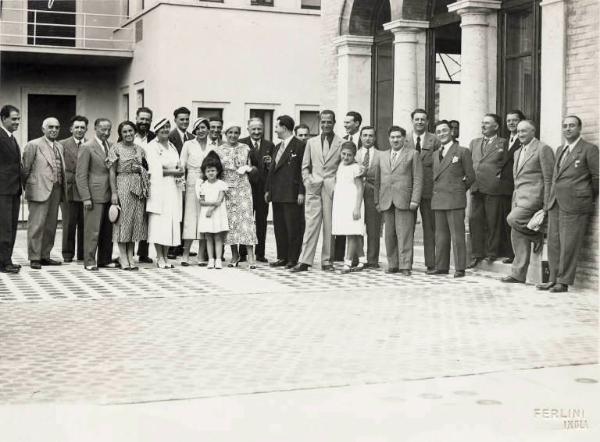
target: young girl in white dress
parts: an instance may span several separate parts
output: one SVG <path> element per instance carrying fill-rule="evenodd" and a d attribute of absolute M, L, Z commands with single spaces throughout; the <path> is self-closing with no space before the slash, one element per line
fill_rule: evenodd
<path fill-rule="evenodd" d="M 364 186 L 360 166 L 355 162 L 356 146 L 352 141 L 347 141 L 341 147 L 341 160 L 336 175 L 336 182 L 334 190 L 332 216 L 332 235 L 345 235 L 347 239 L 347 249 L 344 266 L 342 272 L 343 273 L 361 269 L 363 265 L 352 267 L 352 260 L 358 258 L 359 248 L 359 239 L 364 233 L 364 219 L 362 207 Z"/>
<path fill-rule="evenodd" d="M 200 180 L 196 181 L 195 189 L 197 197 L 199 201 L 200 211 L 198 225 L 198 232 L 205 234 L 208 258 L 207 269 L 222 269 L 223 245 L 229 226 L 225 201 L 225 193 L 227 189 L 227 184 L 219 179 L 224 171 L 219 157 L 214 151 L 210 151 L 207 155 L 202 164 L 201 168 L 205 181 Z"/>

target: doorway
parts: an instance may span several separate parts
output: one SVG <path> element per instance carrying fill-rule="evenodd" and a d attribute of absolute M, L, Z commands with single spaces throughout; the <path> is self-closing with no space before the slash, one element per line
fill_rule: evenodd
<path fill-rule="evenodd" d="M 391 13 L 389 0 L 381 2 L 377 11 L 373 30 L 374 40 L 372 56 L 372 112 L 374 125 L 376 129 L 377 135 L 376 145 L 379 149 L 383 150 L 388 148 L 388 139 L 387 132 L 393 123 L 394 75 L 394 58 L 393 33 L 383 30 L 383 24 L 391 21 Z"/>
<path fill-rule="evenodd" d="M 28 109 L 27 122 L 28 140 L 36 139 L 42 136 L 41 126 L 45 118 L 54 117 L 58 119 L 61 127 L 59 132 L 58 141 L 70 137 L 69 126 L 70 120 L 76 113 L 76 95 L 71 95 L 28 94 Z"/>
<path fill-rule="evenodd" d="M 50 9 L 48 0 L 28 0 L 27 4 L 28 12 L 28 45 L 41 45 L 75 47 L 75 39 L 76 31 L 76 1 L 70 0 L 55 0 Z"/>

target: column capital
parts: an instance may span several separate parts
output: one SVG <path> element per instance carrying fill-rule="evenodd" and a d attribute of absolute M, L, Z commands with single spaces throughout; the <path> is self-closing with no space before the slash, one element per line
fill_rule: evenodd
<path fill-rule="evenodd" d="M 372 56 L 372 46 L 375 39 L 371 36 L 351 35 L 343 35 L 334 39 L 333 42 L 337 49 L 338 56 L 349 55 L 355 55 Z"/>
<path fill-rule="evenodd" d="M 459 0 L 459 1 L 452 3 L 447 6 L 449 12 L 455 12 L 461 16 L 465 14 L 487 14 L 493 11 L 501 9 L 501 1 L 495 0 Z"/>
<path fill-rule="evenodd" d="M 383 24 L 384 30 L 391 31 L 394 35 L 394 43 L 417 43 L 417 34 L 418 32 L 429 28 L 429 21 L 411 20 L 399 19 Z"/>

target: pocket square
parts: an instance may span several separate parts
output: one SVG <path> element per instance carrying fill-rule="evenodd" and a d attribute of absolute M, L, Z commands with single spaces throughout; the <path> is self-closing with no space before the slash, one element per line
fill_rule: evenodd
<path fill-rule="evenodd" d="M 459 157 L 457 156 L 453 156 L 452 161 L 453 164 L 458 162 L 459 161 Z"/>

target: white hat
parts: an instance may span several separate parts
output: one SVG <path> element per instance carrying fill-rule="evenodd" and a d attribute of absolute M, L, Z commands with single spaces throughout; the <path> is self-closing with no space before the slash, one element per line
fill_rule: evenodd
<path fill-rule="evenodd" d="M 200 124 L 204 122 L 205 123 L 208 125 L 209 121 L 209 119 L 204 117 L 200 117 L 194 121 L 191 132 L 194 133 L 197 129 Z"/>
<path fill-rule="evenodd" d="M 118 221 L 121 209 L 120 206 L 114 204 L 110 206 L 108 214 L 109 221 L 114 224 Z"/>
<path fill-rule="evenodd" d="M 223 131 L 225 134 L 230 130 L 235 127 L 239 128 L 241 133 L 241 128 L 242 128 L 241 124 L 237 123 L 238 122 L 234 122 L 232 123 L 228 123 L 225 127 Z"/>

